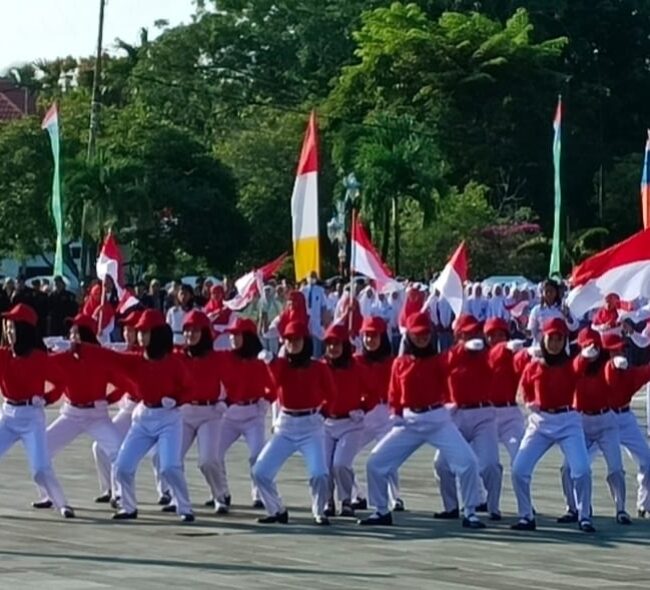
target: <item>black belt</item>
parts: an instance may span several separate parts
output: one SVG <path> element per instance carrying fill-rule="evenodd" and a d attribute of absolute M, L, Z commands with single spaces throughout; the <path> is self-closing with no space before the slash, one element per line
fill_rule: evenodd
<path fill-rule="evenodd" d="M 69 406 L 80 409 L 86 409 L 95 408 L 95 402 L 89 403 L 80 404 L 69 402 Z"/>
<path fill-rule="evenodd" d="M 348 419 L 350 418 L 349 414 L 335 415 L 327 414 L 324 416 L 328 419 L 333 420 L 337 420 Z"/>
<path fill-rule="evenodd" d="M 33 404 L 31 399 L 23 400 L 15 400 L 5 399 L 5 403 L 12 406 L 19 407 L 28 406 L 32 406 Z"/>
<path fill-rule="evenodd" d="M 439 409 L 445 406 L 443 405 L 445 404 L 434 404 L 429 406 L 417 407 L 416 408 L 412 407 L 408 408 L 411 412 L 416 414 L 420 414 Z"/>
<path fill-rule="evenodd" d="M 542 412 L 552 414 L 560 414 L 569 412 L 573 411 L 573 408 L 569 406 L 561 406 L 563 407 L 551 408 L 540 408 L 539 411 Z"/>
<path fill-rule="evenodd" d="M 609 412 L 611 408 L 603 408 L 605 409 L 595 410 L 581 410 L 580 412 L 585 415 L 590 416 L 596 416 L 605 414 Z"/>
<path fill-rule="evenodd" d="M 456 405 L 456 408 L 462 410 L 468 410 L 486 408 L 490 408 L 494 407 L 492 403 L 488 402 L 480 402 L 482 403 L 472 404 Z"/>
<path fill-rule="evenodd" d="M 238 406 L 250 406 L 255 405 L 259 402 L 260 398 L 256 398 L 256 399 L 246 401 L 234 402 L 227 401 L 227 403 L 230 407 L 231 405 Z"/>
<path fill-rule="evenodd" d="M 163 408 L 163 404 L 160 402 L 153 403 L 145 402 L 143 401 L 144 406 L 150 409 L 158 409 Z"/>
<path fill-rule="evenodd" d="M 617 414 L 626 413 L 630 412 L 630 410 L 631 410 L 629 405 L 625 406 L 624 406 L 617 408 L 612 409 L 613 412 Z"/>
<path fill-rule="evenodd" d="M 193 401 L 189 402 L 189 405 L 196 406 L 206 407 L 207 406 L 212 406 L 216 405 L 219 401 L 218 398 L 217 400 L 213 400 Z"/>
<path fill-rule="evenodd" d="M 515 407 L 518 405 L 517 402 L 506 402 L 502 403 L 497 403 L 493 404 L 493 407 L 498 408 Z"/>
<path fill-rule="evenodd" d="M 303 417 L 313 415 L 319 412 L 319 409 L 315 408 L 314 409 L 302 410 L 289 410 L 285 409 L 281 410 L 287 415 L 293 417 Z"/>

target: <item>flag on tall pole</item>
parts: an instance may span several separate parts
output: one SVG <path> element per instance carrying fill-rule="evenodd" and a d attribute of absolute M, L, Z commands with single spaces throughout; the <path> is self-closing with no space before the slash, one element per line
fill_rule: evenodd
<path fill-rule="evenodd" d="M 56 101 L 47 112 L 42 123 L 42 129 L 48 132 L 50 139 L 54 165 L 53 181 L 52 186 L 51 209 L 57 234 L 56 239 L 54 266 L 54 275 L 63 276 L 63 212 L 61 192 L 60 171 L 60 142 L 58 108 Z"/>
<path fill-rule="evenodd" d="M 650 226 L 650 151 L 650 130 L 647 131 L 648 135 L 646 143 L 642 176 L 641 187 L 641 200 L 643 220 L 643 225 L 644 229 L 648 229 Z"/>
<path fill-rule="evenodd" d="M 381 291 L 384 287 L 393 282 L 392 273 L 388 267 L 382 260 L 379 254 L 374 247 L 362 224 L 356 216 L 353 222 L 352 230 L 351 267 L 352 271 L 351 276 L 356 272 L 360 273 L 375 281 L 378 290 Z"/>
<path fill-rule="evenodd" d="M 318 165 L 317 126 L 315 113 L 312 112 L 309 121 L 302 149 L 291 201 L 293 248 L 296 280 L 300 281 L 306 278 L 313 271 L 320 272 L 319 234 L 318 211 Z"/>
<path fill-rule="evenodd" d="M 549 276 L 560 274 L 560 262 L 561 254 L 560 237 L 561 215 L 561 133 L 562 111 L 562 98 L 559 94 L 558 102 L 553 125 L 554 129 L 553 151 L 554 173 L 554 189 L 555 193 L 554 204 L 554 224 Z"/>
<path fill-rule="evenodd" d="M 462 242 L 457 248 L 452 256 L 435 282 L 429 299 L 423 309 L 429 308 L 431 298 L 435 296 L 435 291 L 438 291 L 441 299 L 447 300 L 457 318 L 461 315 L 464 299 L 464 284 L 468 278 L 468 254 L 465 242 Z"/>

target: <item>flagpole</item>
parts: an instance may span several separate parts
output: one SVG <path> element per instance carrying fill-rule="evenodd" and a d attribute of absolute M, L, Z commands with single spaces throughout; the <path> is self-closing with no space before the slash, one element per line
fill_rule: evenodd
<path fill-rule="evenodd" d="M 352 333 L 353 325 L 354 302 L 356 299 L 354 275 L 354 265 L 356 245 L 355 235 L 355 231 L 357 220 L 357 216 L 354 203 L 351 208 L 351 251 L 349 268 L 350 282 L 350 304 L 348 314 L 349 314 L 348 321 L 348 327 L 350 334 Z"/>
<path fill-rule="evenodd" d="M 560 93 L 558 100 L 554 123 L 553 157 L 554 169 L 554 223 L 551 258 L 550 262 L 549 275 L 552 277 L 561 273 L 561 161 L 561 138 L 562 110 L 562 97 Z"/>

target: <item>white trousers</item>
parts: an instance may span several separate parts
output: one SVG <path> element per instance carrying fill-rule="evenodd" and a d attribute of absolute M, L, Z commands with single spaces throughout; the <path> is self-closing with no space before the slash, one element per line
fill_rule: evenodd
<path fill-rule="evenodd" d="M 67 403 L 63 405 L 56 420 L 49 425 L 46 432 L 48 449 L 51 459 L 55 457 L 58 453 L 82 434 L 88 434 L 93 440 L 98 449 L 102 450 L 108 461 L 109 467 L 110 480 L 113 484 L 112 489 L 117 489 L 114 474 L 114 464 L 122 441 L 122 437 L 109 416 L 107 402 L 98 402 L 94 408 L 76 408 Z M 41 498 L 47 499 L 47 490 L 39 486 Z"/>
<path fill-rule="evenodd" d="M 302 455 L 307 468 L 312 499 L 312 512 L 314 517 L 322 516 L 328 499 L 329 483 L 327 465 L 325 454 L 323 418 L 320 414 L 296 417 L 280 412 L 273 435 L 263 448 L 252 470 L 252 475 L 266 509 L 270 515 L 278 514 L 285 510 L 282 500 L 278 492 L 275 479 L 282 466 L 296 451 Z"/>
<path fill-rule="evenodd" d="M 100 493 L 108 493 L 112 491 L 114 496 L 120 496 L 119 490 L 112 490 L 111 481 L 111 460 L 95 441 L 92 446 L 92 450 L 98 477 Z M 112 419 L 113 424 L 120 437 L 122 443 L 131 426 L 132 420 L 132 413 L 137 406 L 136 402 L 124 397 L 119 403 L 120 408 L 117 414 Z M 156 488 L 159 496 L 168 491 L 169 487 L 165 481 L 161 478 L 158 457 L 155 448 L 149 454 L 152 459 L 152 464 Z"/>
<path fill-rule="evenodd" d="M 116 479 L 122 494 L 121 501 L 123 509 L 127 512 L 134 512 L 137 508 L 135 489 L 135 476 L 138 464 L 157 443 L 161 476 L 167 481 L 174 496 L 179 514 L 191 514 L 191 507 L 187 485 L 184 474 L 181 454 L 183 427 L 180 410 L 176 408 L 171 409 L 159 408 L 147 408 L 140 403 L 133 413 L 132 424 L 120 449 L 116 462 Z"/>
<path fill-rule="evenodd" d="M 231 405 L 224 414 L 220 429 L 216 439 L 216 459 L 218 466 L 218 473 L 214 498 L 219 506 L 225 506 L 225 499 L 230 493 L 227 479 L 226 462 L 226 455 L 228 451 L 235 442 L 243 437 L 249 449 L 249 470 L 253 467 L 265 444 L 265 421 L 267 404 L 260 404 L 244 406 Z M 251 495 L 254 502 L 260 499 L 259 491 L 251 476 Z"/>
<path fill-rule="evenodd" d="M 641 430 L 638 424 L 637 418 L 633 411 L 615 414 L 619 429 L 620 442 L 634 462 L 636 463 L 638 472 L 637 477 L 638 486 L 637 501 L 637 508 L 641 510 L 650 511 L 650 450 L 648 443 Z"/>
<path fill-rule="evenodd" d="M 518 451 L 526 429 L 526 421 L 523 413 L 518 406 L 505 407 L 495 408 L 498 440 L 505 448 L 510 458 L 511 466 Z"/>
<path fill-rule="evenodd" d="M 500 500 L 503 470 L 499 458 L 496 412 L 494 408 L 458 409 L 453 408 L 451 412 L 452 419 L 463 437 L 470 445 L 478 460 L 480 478 L 487 494 L 488 512 L 493 513 L 500 513 Z M 434 467 L 439 481 L 444 510 L 449 511 L 458 509 L 458 500 L 456 480 L 451 468 L 439 451 L 436 456 Z M 477 489 L 481 490 L 481 482 L 476 482 Z"/>
<path fill-rule="evenodd" d="M 582 424 L 581 416 L 574 411 L 558 414 L 551 414 L 543 412 L 535 412 L 529 416 L 527 429 L 512 467 L 512 482 L 518 505 L 518 513 L 521 518 L 533 519 L 533 511 L 531 493 L 532 474 L 536 465 L 546 452 L 555 444 L 559 445 L 569 466 L 576 495 L 576 506 L 580 520 L 589 519 L 590 515 L 592 489 L 591 470 Z"/>
<path fill-rule="evenodd" d="M 387 404 L 379 404 L 365 415 L 362 436 L 361 434 L 360 451 L 372 442 L 374 446 L 390 431 L 393 425 L 390 416 L 389 408 Z M 399 479 L 397 471 L 389 476 L 388 487 L 388 492 L 391 503 L 400 498 Z M 352 494 L 353 498 L 365 498 L 365 492 L 355 472 L 355 480 Z"/>
<path fill-rule="evenodd" d="M 404 409 L 404 424 L 393 427 L 371 452 L 367 465 L 367 475 L 370 504 L 381 514 L 388 512 L 388 480 L 411 455 L 424 444 L 432 445 L 439 450 L 441 457 L 450 467 L 452 474 L 459 478 L 466 516 L 472 514 L 478 501 L 477 489 L 478 477 L 478 461 L 471 447 L 463 437 L 452 420 L 447 408 L 442 408 L 417 415 Z"/>
<path fill-rule="evenodd" d="M 54 472 L 47 446 L 45 413 L 42 407 L 28 406 L 12 406 L 4 402 L 2 409 L 2 414 L 0 418 L 0 458 L 19 440 L 23 443 L 33 479 L 38 486 L 43 488 L 55 507 L 59 510 L 68 504 L 61 486 Z"/>
<path fill-rule="evenodd" d="M 603 454 L 608 469 L 607 480 L 611 496 L 614 501 L 617 513 L 625 510 L 626 494 L 625 476 L 621 451 L 619 431 L 615 413 L 611 412 L 593 416 L 582 414 L 582 422 L 588 453 L 589 451 L 591 462 L 599 448 Z M 568 511 L 576 512 L 576 495 L 566 457 L 561 467 L 561 477 L 562 487 Z"/>
<path fill-rule="evenodd" d="M 348 418 L 336 420 L 326 419 L 324 424 L 325 450 L 329 473 L 329 499 L 333 501 L 335 488 L 340 502 L 350 503 L 352 499 L 352 494 L 355 477 L 353 466 L 354 460 L 360 449 L 363 432 L 363 421 L 355 422 Z"/>

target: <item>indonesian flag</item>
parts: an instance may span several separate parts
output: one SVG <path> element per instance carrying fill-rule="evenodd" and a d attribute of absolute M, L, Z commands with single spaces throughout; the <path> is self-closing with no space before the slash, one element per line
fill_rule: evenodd
<path fill-rule="evenodd" d="M 363 226 L 356 217 L 352 229 L 352 270 L 362 274 L 374 280 L 379 291 L 382 291 L 384 287 L 392 282 L 392 274 L 389 268 L 384 264 L 369 238 Z"/>
<path fill-rule="evenodd" d="M 119 300 L 117 312 L 123 314 L 133 307 L 140 303 L 137 298 L 122 287 L 122 256 L 118 245 L 112 233 L 110 231 L 103 244 L 98 258 L 96 264 L 96 270 L 98 278 L 103 282 L 108 275 L 112 278 L 116 288 Z"/>
<path fill-rule="evenodd" d="M 586 260 L 574 269 L 571 278 L 572 289 L 568 296 L 567 302 L 573 315 L 580 318 L 589 311 L 602 305 L 607 295 L 614 294 L 627 301 L 631 301 L 641 296 L 646 297 L 650 296 L 650 229 L 642 231 Z"/>
<path fill-rule="evenodd" d="M 457 318 L 461 315 L 464 298 L 464 293 L 463 284 L 467 281 L 468 271 L 467 248 L 463 241 L 456 250 L 434 284 L 433 291 L 438 290 L 440 294 L 440 298 L 447 300 Z"/>
<path fill-rule="evenodd" d="M 234 283 L 238 293 L 233 299 L 224 302 L 224 305 L 228 308 L 235 311 L 240 311 L 246 307 L 254 298 L 258 294 L 262 295 L 263 291 L 264 281 L 269 279 L 279 271 L 287 257 L 285 252 L 281 256 L 265 265 L 242 276 Z"/>
<path fill-rule="evenodd" d="M 317 125 L 315 115 L 312 111 L 304 140 L 291 201 L 293 249 L 296 281 L 300 281 L 308 277 L 311 271 L 320 272 L 319 233 L 318 204 L 318 172 Z"/>

